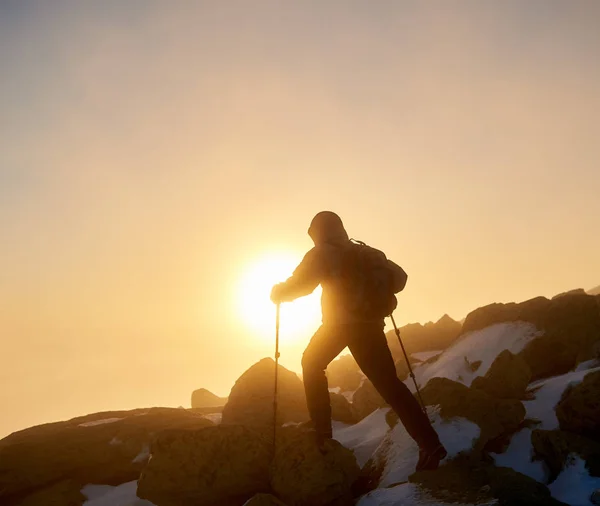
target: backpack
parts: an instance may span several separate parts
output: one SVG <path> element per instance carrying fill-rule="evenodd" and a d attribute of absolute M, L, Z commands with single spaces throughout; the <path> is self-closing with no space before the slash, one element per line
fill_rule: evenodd
<path fill-rule="evenodd" d="M 357 316 L 368 320 L 377 319 L 382 319 L 392 314 L 397 305 L 397 300 L 395 294 L 403 290 L 407 280 L 407 274 L 402 268 L 389 260 L 383 252 L 371 247 L 360 241 L 351 240 L 350 244 L 343 250 L 340 270 L 345 309 Z"/>

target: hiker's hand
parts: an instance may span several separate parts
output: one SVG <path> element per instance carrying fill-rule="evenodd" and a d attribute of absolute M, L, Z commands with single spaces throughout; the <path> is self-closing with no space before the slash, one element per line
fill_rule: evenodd
<path fill-rule="evenodd" d="M 274 285 L 271 291 L 271 295 L 270 297 L 272 302 L 276 304 L 278 304 L 282 302 L 282 298 L 281 294 L 282 294 L 283 285 L 284 284 L 281 283 Z"/>

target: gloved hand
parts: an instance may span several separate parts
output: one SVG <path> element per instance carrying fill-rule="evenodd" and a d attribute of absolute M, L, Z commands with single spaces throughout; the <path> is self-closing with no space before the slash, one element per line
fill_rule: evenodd
<path fill-rule="evenodd" d="M 276 304 L 280 304 L 283 300 L 282 299 L 283 283 L 280 283 L 273 286 L 270 297 L 272 302 Z"/>

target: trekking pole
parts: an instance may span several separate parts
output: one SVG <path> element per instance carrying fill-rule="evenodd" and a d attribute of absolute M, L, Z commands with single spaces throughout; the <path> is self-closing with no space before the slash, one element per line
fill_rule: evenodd
<path fill-rule="evenodd" d="M 408 367 L 409 373 L 412 379 L 415 386 L 420 406 L 425 415 L 428 417 L 428 414 L 424 403 L 413 371 L 406 351 L 400 336 L 400 331 L 396 324 L 396 323 L 392 313 L 390 316 L 396 334 L 405 358 Z"/>
<path fill-rule="evenodd" d="M 274 389 L 273 412 L 273 456 L 275 455 L 276 441 L 277 413 L 277 399 L 278 377 L 278 360 L 280 355 L 279 350 L 279 339 L 280 317 L 280 303 L 277 303 L 276 308 L 276 327 L 275 358 L 275 370 Z"/>

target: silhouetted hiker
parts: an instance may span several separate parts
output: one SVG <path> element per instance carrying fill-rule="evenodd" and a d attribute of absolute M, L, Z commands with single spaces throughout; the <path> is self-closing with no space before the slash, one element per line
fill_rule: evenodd
<path fill-rule="evenodd" d="M 398 415 L 406 430 L 418 444 L 420 452 L 417 470 L 435 469 L 447 454 L 429 420 L 408 388 L 397 376 L 394 362 L 384 332 L 384 316 L 369 316 L 349 308 L 349 301 L 356 300 L 355 294 L 349 294 L 343 273 L 347 264 L 346 257 L 355 245 L 351 242 L 339 216 L 332 212 L 324 211 L 316 215 L 312 221 L 308 233 L 315 245 L 305 256 L 289 279 L 273 287 L 271 297 L 274 303 L 290 301 L 309 294 L 320 284 L 322 285 L 322 324 L 311 340 L 303 355 L 302 361 L 303 375 L 307 404 L 319 447 L 323 449 L 326 441 L 332 438 L 331 410 L 327 379 L 325 372 L 328 365 L 347 346 L 361 369 L 384 399 Z M 390 262 L 388 267 L 395 270 L 395 275 L 402 278 L 402 290 L 407 276 L 400 267 Z"/>

